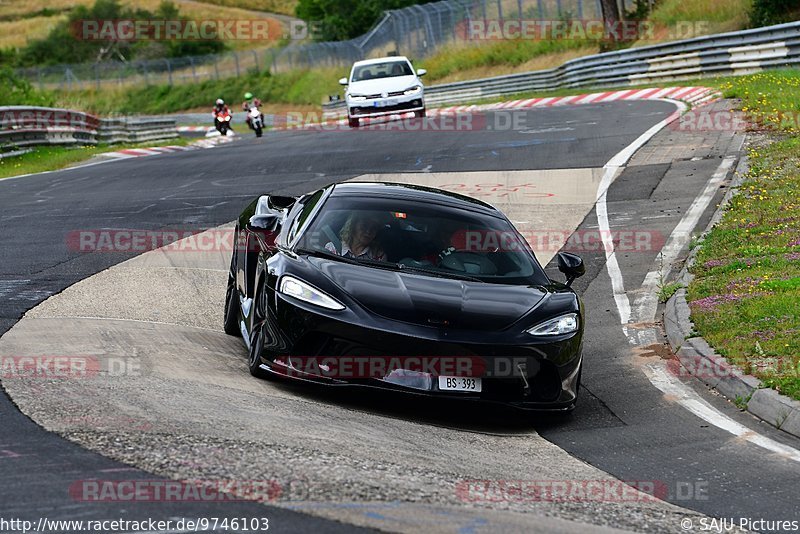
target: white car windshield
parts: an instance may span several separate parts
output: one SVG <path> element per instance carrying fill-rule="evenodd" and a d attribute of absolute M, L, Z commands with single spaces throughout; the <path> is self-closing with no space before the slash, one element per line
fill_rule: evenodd
<path fill-rule="evenodd" d="M 413 71 L 410 65 L 405 61 L 389 61 L 387 62 L 356 66 L 353 71 L 351 81 L 356 82 L 373 79 L 378 79 L 392 77 L 414 75 Z"/>

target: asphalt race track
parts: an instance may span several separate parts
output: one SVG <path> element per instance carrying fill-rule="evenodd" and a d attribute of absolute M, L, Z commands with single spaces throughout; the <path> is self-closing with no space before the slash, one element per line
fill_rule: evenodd
<path fill-rule="evenodd" d="M 786 447 L 783 454 L 756 445 L 688 412 L 647 379 L 661 361 L 657 338 L 633 346 L 631 329 L 653 330 L 652 319 L 623 330 L 604 250 L 577 250 L 587 264 L 587 275 L 576 282 L 588 312 L 582 400 L 571 418 L 537 417 L 532 421 L 511 413 L 375 396 L 341 395 L 258 381 L 246 375 L 244 348 L 235 340 L 189 335 L 193 328 L 212 330 L 222 318 L 214 288 L 227 261 L 223 254 L 168 260 L 194 263 L 191 280 L 176 276 L 166 291 L 152 276 L 133 277 L 134 270 L 165 267 L 142 259 L 85 280 L 137 255 L 126 252 L 81 253 L 67 243 L 74 232 L 104 229 L 205 230 L 229 223 L 255 195 L 267 192 L 297 194 L 340 180 L 367 178 L 441 185 L 446 176 L 466 194 L 485 195 L 484 183 L 532 183 L 552 197 L 530 195 L 533 214 L 523 225 L 547 220 L 548 228 L 581 237 L 593 233 L 604 218 L 613 230 L 630 230 L 659 245 L 619 250 L 616 257 L 628 297 L 637 303 L 661 246 L 715 173 L 731 174 L 742 140 L 729 132 L 678 132 L 665 128 L 637 152 L 611 184 L 599 211 L 593 202 L 607 162 L 676 110 L 672 103 L 633 101 L 517 112 L 518 127 L 509 130 L 504 113 L 489 113 L 475 129 L 463 131 L 293 131 L 268 133 L 260 140 L 247 136 L 223 147 L 120 161 L 0 181 L 0 235 L 4 251 L 0 263 L 0 356 L 56 355 L 82 334 L 99 346 L 136 351 L 137 338 L 109 319 L 108 331 L 92 331 L 85 318 L 129 319 L 152 325 L 152 339 L 169 346 L 170 324 L 203 356 L 163 363 L 160 376 L 176 372 L 176 381 L 149 382 L 137 400 L 138 383 L 103 389 L 89 402 L 142 409 L 136 419 L 148 424 L 119 442 L 105 439 L 132 420 L 81 412 L 55 420 L 52 406 L 78 407 L 90 392 L 84 383 L 2 383 L 8 394 L 0 395 L 0 517 L 67 519 L 268 516 L 275 531 L 353 531 L 355 525 L 393 530 L 413 530 L 390 512 L 394 502 L 435 503 L 441 509 L 396 508 L 439 519 L 438 530 L 525 530 L 527 516 L 543 531 L 570 531 L 568 520 L 640 531 L 680 531 L 680 508 L 602 503 L 590 506 L 501 507 L 482 503 L 468 509 L 441 497 L 461 479 L 507 478 L 517 464 L 520 472 L 572 480 L 609 476 L 628 481 L 657 481 L 665 487 L 664 499 L 681 508 L 712 517 L 799 520 L 795 483 L 800 473 L 800 442 L 740 411 L 693 380 L 681 380 L 688 395 L 697 396 L 719 413 Z M 94 502 L 71 498 L 69 487 L 86 479 L 155 479 L 153 472 L 179 478 L 190 473 L 174 466 L 182 454 L 195 459 L 207 476 L 240 477 L 261 460 L 243 448 L 240 457 L 229 456 L 229 440 L 256 441 L 273 432 L 272 441 L 306 446 L 312 459 L 298 468 L 309 504 L 271 506 L 248 502 Z M 384 478 L 397 487 L 369 489 L 367 474 L 320 469 L 313 456 L 335 443 L 303 442 L 306 432 L 321 442 L 330 437 L 343 443 L 378 436 L 362 454 L 365 469 L 387 469 Z M 264 409 L 281 417 L 259 422 L 259 404 L 250 407 L 248 419 L 233 409 L 261 395 L 278 404 Z M 460 458 L 431 475 L 391 472 L 390 462 L 424 471 L 449 457 Z M 73 287 L 12 328 L 29 309 L 83 280 L 93 285 Z M 704 229 L 724 189 L 718 191 L 696 226 Z M 230 389 L 193 395 L 191 386 L 200 382 Z M 359 500 L 384 503 L 381 509 L 352 507 Z M 481 197 L 500 206 L 514 201 L 489 194 Z M 262 461 L 278 465 L 280 458 L 265 452 Z M 115 461 L 79 446 L 74 441 L 122 461 Z M 550 247 L 539 255 L 547 262 L 556 251 Z M 210 438 L 201 446 L 191 441 L 198 436 Z M 571 175 L 575 186 L 558 188 Z"/>

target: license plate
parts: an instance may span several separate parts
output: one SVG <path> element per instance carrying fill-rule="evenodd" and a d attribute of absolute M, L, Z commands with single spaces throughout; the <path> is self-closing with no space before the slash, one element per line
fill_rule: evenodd
<path fill-rule="evenodd" d="M 378 101 L 374 102 L 374 106 L 377 107 L 387 107 L 396 105 L 396 101 L 394 100 L 381 100 L 383 101 Z"/>
<path fill-rule="evenodd" d="M 449 391 L 481 392 L 482 388 L 481 378 L 463 377 L 438 376 L 438 385 L 440 390 Z"/>

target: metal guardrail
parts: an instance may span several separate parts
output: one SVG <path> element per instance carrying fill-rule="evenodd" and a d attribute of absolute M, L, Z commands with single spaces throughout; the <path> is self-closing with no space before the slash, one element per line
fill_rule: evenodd
<path fill-rule="evenodd" d="M 110 144 L 123 142 L 132 143 L 169 139 L 178 137 L 176 122 L 174 118 L 158 117 L 137 117 L 133 118 L 115 118 L 101 119 L 98 134 L 98 142 Z"/>
<path fill-rule="evenodd" d="M 43 145 L 94 145 L 98 143 L 142 142 L 169 139 L 178 137 L 175 120 L 163 117 L 137 117 L 100 119 L 90 114 L 67 109 L 23 106 L 0 107 L 0 152 L 18 151 L 27 147 Z"/>
<path fill-rule="evenodd" d="M 800 65 L 800 21 L 786 24 L 714 35 L 588 56 L 569 61 L 557 68 L 453 83 L 434 85 L 426 88 L 426 100 L 429 105 L 460 103 L 533 91 L 542 91 L 573 87 L 598 86 L 618 86 L 675 81 L 712 76 L 748 74 L 766 69 Z M 343 112 L 346 106 L 343 100 L 322 106 L 327 113 Z"/>

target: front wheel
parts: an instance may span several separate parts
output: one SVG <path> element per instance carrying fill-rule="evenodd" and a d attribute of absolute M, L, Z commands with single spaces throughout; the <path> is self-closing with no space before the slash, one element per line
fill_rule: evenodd
<path fill-rule="evenodd" d="M 248 357 L 248 367 L 252 376 L 259 378 L 269 378 L 272 376 L 260 367 L 261 363 L 261 356 L 264 351 L 265 341 L 265 324 L 268 311 L 267 296 L 263 283 L 258 287 L 254 296 L 253 305 L 252 319 L 250 331 L 250 345 Z"/>
<path fill-rule="evenodd" d="M 241 336 L 241 331 L 239 325 L 239 319 L 238 315 L 239 305 L 237 294 L 236 277 L 235 251 L 232 256 L 228 279 L 224 313 L 224 330 L 226 334 L 234 336 Z"/>
<path fill-rule="evenodd" d="M 259 126 L 258 125 L 255 129 L 255 133 L 256 137 L 262 137 L 263 129 Z"/>
<path fill-rule="evenodd" d="M 357 118 L 348 118 L 348 123 L 350 128 L 358 128 L 359 126 L 359 119 Z"/>
<path fill-rule="evenodd" d="M 426 109 L 422 108 L 424 109 L 414 112 L 415 117 L 419 118 L 423 118 L 426 117 Z"/>
<path fill-rule="evenodd" d="M 250 340 L 250 347 L 248 357 L 248 367 L 251 375 L 258 378 L 269 378 L 269 373 L 261 368 L 261 356 L 264 346 L 264 341 L 263 324 L 257 324 L 252 330 Z"/>

